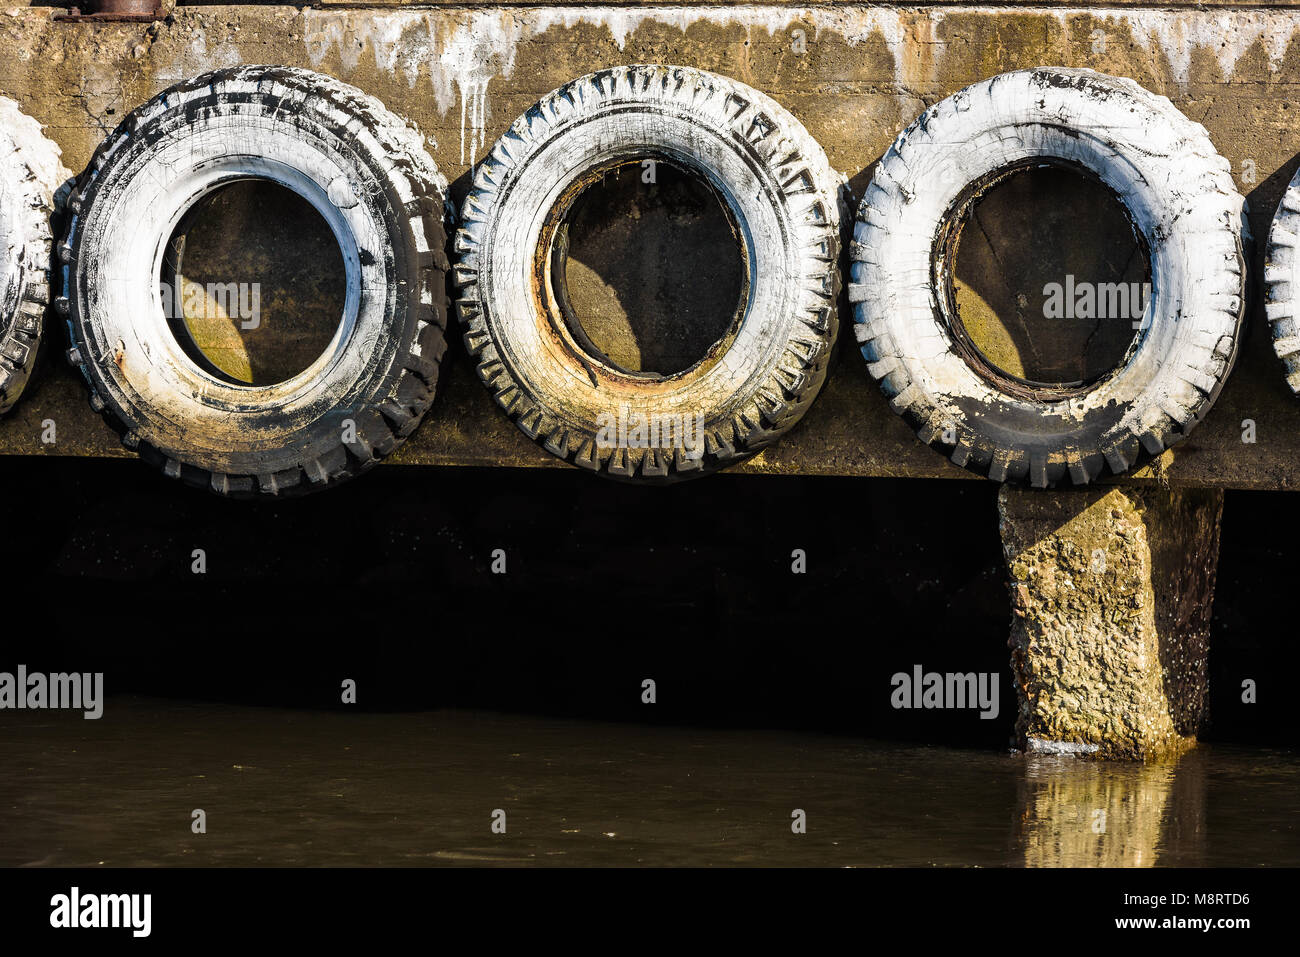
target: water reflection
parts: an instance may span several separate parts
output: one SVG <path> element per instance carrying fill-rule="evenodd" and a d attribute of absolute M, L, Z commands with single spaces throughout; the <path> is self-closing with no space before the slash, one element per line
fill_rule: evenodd
<path fill-rule="evenodd" d="M 1022 789 L 1019 837 L 1026 866 L 1085 866 L 1130 867 L 1160 864 L 1199 865 L 1204 863 L 1205 787 L 1202 756 L 1186 755 L 1183 760 L 1157 764 L 1117 764 L 1083 760 L 1068 756 L 1027 755 Z"/>

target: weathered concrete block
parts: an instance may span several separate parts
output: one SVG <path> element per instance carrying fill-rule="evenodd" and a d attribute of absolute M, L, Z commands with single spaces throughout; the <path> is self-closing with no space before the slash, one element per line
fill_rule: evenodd
<path fill-rule="evenodd" d="M 1004 487 L 999 494 L 1000 531 L 1011 580 L 1012 616 L 1010 643 L 1018 699 L 1017 736 L 1024 749 L 1145 758 L 1177 753 L 1192 745 L 1204 715 L 1207 686 L 1206 660 L 1222 506 L 1222 491 L 1118 488 L 1043 493 Z"/>

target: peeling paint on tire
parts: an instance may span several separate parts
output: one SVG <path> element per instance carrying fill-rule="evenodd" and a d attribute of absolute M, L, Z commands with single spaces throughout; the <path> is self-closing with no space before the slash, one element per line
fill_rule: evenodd
<path fill-rule="evenodd" d="M 61 149 L 43 135 L 39 122 L 21 112 L 16 102 L 0 96 L 0 414 L 12 407 L 23 391 L 32 372 L 41 343 L 50 292 L 50 274 L 52 259 L 52 220 L 56 212 L 56 195 L 70 175 L 60 162 Z"/>
<path fill-rule="evenodd" d="M 365 471 L 400 445 L 430 407 L 445 346 L 446 299 L 443 206 L 446 185 L 424 148 L 422 136 L 374 98 L 327 76 L 291 67 L 250 66 L 215 71 L 173 86 L 131 113 L 102 144 L 69 199 L 69 228 L 60 250 L 67 263 L 65 292 L 72 347 L 69 356 L 90 384 L 91 404 L 122 434 L 123 443 L 173 477 L 233 498 L 291 494 L 323 488 Z M 188 358 L 169 328 L 157 295 L 161 252 L 180 217 L 198 200 L 226 183 L 252 178 L 268 179 L 299 194 L 316 208 L 333 230 L 345 263 L 346 295 L 343 319 L 331 345 L 311 367 L 282 383 L 249 387 L 217 379 Z"/>
<path fill-rule="evenodd" d="M 455 241 L 458 318 L 480 378 L 519 428 L 553 454 L 579 467 L 624 480 L 662 482 L 707 474 L 753 454 L 780 437 L 801 418 L 823 383 L 837 327 L 839 220 L 836 179 L 821 149 L 793 116 L 771 99 L 746 85 L 705 71 L 675 66 L 633 65 L 586 75 L 549 94 L 516 121 L 476 169 Z M 547 292 L 548 229 L 555 210 L 602 169 L 647 156 L 663 158 L 702 176 L 728 208 L 748 271 L 748 295 L 731 332 L 699 364 L 665 378 L 628 373 L 583 352 L 564 332 L 565 322 Z M 673 419 L 689 415 L 701 423 L 702 448 L 608 446 L 600 441 L 601 417 Z"/>
<path fill-rule="evenodd" d="M 849 293 L 858 341 L 873 378 L 920 439 L 959 465 L 998 481 L 1042 487 L 1088 483 L 1105 474 L 1119 474 L 1181 440 L 1209 412 L 1233 364 L 1241 338 L 1245 295 L 1243 240 L 1245 201 L 1236 190 L 1227 161 L 1218 155 L 1204 128 L 1134 81 L 1085 69 L 1043 68 L 1005 73 L 961 90 L 932 107 L 900 135 L 882 160 L 857 214 L 851 256 Z M 946 299 L 942 248 L 946 225 L 968 186 L 1019 166 L 1045 163 L 1073 166 L 1097 177 L 1124 205 L 1150 256 L 1153 291 L 1141 329 L 1119 367 L 1095 383 L 1067 394 L 1029 394 L 983 376 L 957 346 Z"/>
<path fill-rule="evenodd" d="M 1300 241 L 1300 171 L 1290 181 L 1278 206 L 1270 227 L 1266 252 L 1265 271 L 1266 296 L 1265 309 L 1270 326 L 1274 349 L 1285 368 L 1287 381 L 1293 392 L 1300 394 L 1300 315 L 1297 311 L 1297 301 L 1300 294 L 1300 259 L 1297 255 L 1297 246 Z"/>

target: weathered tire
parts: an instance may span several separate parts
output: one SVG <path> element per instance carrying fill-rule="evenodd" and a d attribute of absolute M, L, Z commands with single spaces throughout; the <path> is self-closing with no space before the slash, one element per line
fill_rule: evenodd
<path fill-rule="evenodd" d="M 1066 481 L 1084 485 L 1107 471 L 1117 474 L 1182 439 L 1212 406 L 1235 359 L 1242 327 L 1245 270 L 1242 243 L 1244 200 L 1236 191 L 1228 162 L 1217 154 L 1203 127 L 1187 119 L 1167 100 L 1128 80 L 1081 69 L 1042 68 L 1004 74 L 971 86 L 933 106 L 899 136 L 882 160 L 857 214 L 851 254 L 849 297 L 862 353 L 892 406 L 926 442 L 960 465 L 996 480 L 1049 486 Z M 977 369 L 953 333 L 949 263 L 944 263 L 946 230 L 977 188 L 1018 167 L 1057 162 L 1095 175 L 1121 200 L 1148 250 L 1154 289 L 1140 331 L 1119 367 L 1098 381 L 1061 394 L 1025 389 Z"/>
<path fill-rule="evenodd" d="M 41 340 L 49 294 L 52 247 L 51 221 L 55 213 L 55 195 L 70 175 L 60 162 L 61 149 L 43 135 L 39 123 L 21 112 L 16 102 L 0 96 L 0 414 L 11 408 L 28 382 Z"/>
<path fill-rule="evenodd" d="M 479 376 L 518 427 L 550 452 L 580 467 L 627 480 L 668 481 L 708 473 L 753 454 L 796 424 L 820 389 L 837 327 L 838 187 L 823 153 L 795 118 L 765 95 L 731 79 L 683 67 L 636 65 L 606 70 L 576 79 L 548 95 L 517 119 L 476 170 L 455 240 L 458 317 Z M 582 187 L 610 168 L 648 156 L 662 158 L 704 177 L 727 209 L 748 261 L 748 296 L 729 332 L 696 366 L 666 378 L 629 373 L 579 347 L 546 288 L 554 226 Z M 687 423 L 686 435 L 669 434 L 651 448 L 631 423 Z M 609 424 L 622 420 L 631 438 L 615 437 Z"/>
<path fill-rule="evenodd" d="M 91 385 L 91 405 L 122 433 L 123 442 L 176 478 L 230 496 L 274 495 L 322 488 L 360 473 L 391 452 L 414 430 L 432 400 L 445 342 L 445 235 L 442 224 L 445 183 L 425 150 L 421 136 L 375 99 L 327 76 L 285 67 L 251 66 L 210 72 L 172 87 L 131 113 L 98 150 L 69 199 L 71 225 L 58 253 L 68 263 L 64 296 L 56 305 L 68 313 L 72 344 L 69 356 Z M 344 317 L 331 345 L 311 367 L 285 382 L 267 386 L 236 385 L 213 376 L 189 359 L 167 326 L 158 292 L 160 258 L 169 235 L 187 208 L 224 183 L 249 178 L 269 179 L 300 194 L 319 211 L 339 242 L 347 280 Z"/>
<path fill-rule="evenodd" d="M 1297 247 L 1300 243 L 1300 171 L 1290 182 L 1276 210 L 1270 228 L 1266 250 L 1265 273 L 1266 295 L 1265 308 L 1271 331 L 1275 351 L 1285 367 L 1287 381 L 1293 392 L 1300 394 L 1300 311 L 1300 258 L 1297 254 Z"/>

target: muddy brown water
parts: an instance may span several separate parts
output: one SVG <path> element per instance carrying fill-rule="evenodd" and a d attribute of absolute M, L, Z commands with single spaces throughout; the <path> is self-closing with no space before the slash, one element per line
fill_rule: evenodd
<path fill-rule="evenodd" d="M 1242 866 L 1299 864 L 1300 756 L 1274 750 L 1208 745 L 1169 765 L 1104 764 L 1067 758 L 893 744 L 853 738 L 784 732 L 653 727 L 460 711 L 376 714 L 186 704 L 147 698 L 112 697 L 98 722 L 64 712 L 6 712 L 0 739 L 0 866 L 265 865 L 715 865 L 926 866 L 1121 865 Z M 206 811 L 207 834 L 190 833 L 195 808 Z M 792 833 L 794 810 L 806 813 L 807 834 Z M 493 813 L 505 811 L 506 834 L 492 833 Z"/>

